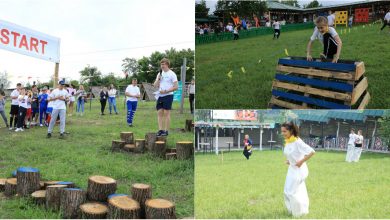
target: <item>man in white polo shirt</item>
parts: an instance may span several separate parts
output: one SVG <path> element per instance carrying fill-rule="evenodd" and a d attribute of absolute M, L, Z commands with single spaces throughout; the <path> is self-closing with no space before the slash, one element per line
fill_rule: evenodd
<path fill-rule="evenodd" d="M 137 79 L 135 78 L 132 79 L 132 84 L 128 86 L 127 87 L 125 92 L 127 108 L 127 122 L 130 127 L 134 126 L 133 125 L 133 119 L 137 108 L 138 98 L 140 98 L 140 90 L 138 86 L 137 85 Z"/>
<path fill-rule="evenodd" d="M 390 9 L 386 14 L 383 20 L 383 26 L 381 28 L 381 32 L 388 24 L 390 27 Z"/>
<path fill-rule="evenodd" d="M 11 101 L 10 118 L 10 125 L 9 130 L 13 130 L 12 125 L 14 122 L 14 129 L 16 129 L 17 125 L 19 109 L 19 102 L 18 98 L 20 94 L 21 84 L 22 83 L 17 83 L 16 89 L 12 91 L 11 95 L 10 93 Z"/>
<path fill-rule="evenodd" d="M 47 138 L 51 138 L 54 126 L 59 115 L 60 119 L 60 138 L 64 138 L 65 127 L 66 115 L 66 102 L 69 98 L 69 95 L 67 91 L 64 87 L 65 83 L 65 81 L 61 80 L 63 81 L 60 81 L 57 89 L 53 90 L 51 94 L 49 95 L 49 99 L 52 103 L 53 109 L 49 126 L 48 131 Z"/>
<path fill-rule="evenodd" d="M 154 83 L 154 86 L 159 88 L 159 96 L 157 101 L 156 108 L 158 112 L 158 122 L 159 130 L 156 136 L 168 136 L 168 132 L 170 124 L 170 111 L 172 107 L 173 99 L 173 92 L 178 89 L 178 82 L 176 74 L 170 69 L 170 61 L 165 58 L 160 61 L 161 72 L 159 72 Z"/>

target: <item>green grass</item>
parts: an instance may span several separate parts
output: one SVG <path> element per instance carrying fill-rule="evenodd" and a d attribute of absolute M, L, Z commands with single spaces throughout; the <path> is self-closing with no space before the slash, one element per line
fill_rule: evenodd
<path fill-rule="evenodd" d="M 222 155 L 199 154 L 195 155 L 195 218 L 291 218 L 284 205 L 283 189 L 288 166 L 284 163 L 285 159 L 281 151 L 255 151 L 248 162 L 240 152 L 224 153 L 222 162 Z M 309 175 L 306 181 L 310 202 L 309 214 L 304 218 L 388 218 L 390 214 L 390 156 L 382 154 L 363 153 L 359 163 L 344 163 L 345 153 L 339 152 L 317 152 L 308 163 Z"/>
<path fill-rule="evenodd" d="M 287 56 L 283 50 L 287 49 L 290 56 L 306 56 L 306 47 L 313 30 L 292 31 L 284 33 L 282 28 L 280 40 L 272 40 L 272 35 L 262 36 L 225 42 L 200 45 L 196 45 L 197 91 L 196 105 L 198 109 L 221 109 L 244 108 L 260 109 L 266 108 L 271 97 L 271 88 L 273 79 L 276 72 L 276 66 L 279 58 Z M 383 91 L 390 91 L 389 76 L 390 63 L 386 61 L 390 47 L 389 41 L 390 37 L 387 30 L 379 33 L 380 24 L 363 28 L 359 26 L 357 30 L 353 29 L 347 34 L 340 34 L 340 28 L 336 28 L 343 42 L 343 46 L 340 59 L 364 61 L 369 84 L 368 89 L 371 95 L 372 99 L 367 108 L 376 109 L 384 109 L 389 107 L 390 99 Z M 313 56 L 318 58 L 322 48 L 321 43 L 317 40 L 313 46 Z M 231 80 L 226 74 L 233 71 Z M 246 73 L 241 72 L 241 67 L 245 67 Z"/>
<path fill-rule="evenodd" d="M 89 104 L 86 105 L 86 114 L 82 117 L 76 116 L 68 117 L 66 130 L 70 133 L 65 140 L 59 139 L 58 126 L 55 127 L 52 139 L 46 139 L 47 128 L 33 128 L 21 133 L 11 132 L 6 129 L 1 120 L 0 139 L 0 178 L 10 177 L 12 171 L 21 166 L 32 166 L 40 169 L 42 178 L 48 180 L 74 181 L 81 188 L 86 189 L 88 177 L 92 175 L 103 175 L 112 177 L 118 181 L 118 188 L 116 192 L 130 194 L 130 184 L 137 182 L 148 183 L 152 185 L 154 198 L 165 198 L 175 202 L 178 217 L 194 216 L 193 206 L 194 188 L 194 160 L 181 161 L 175 160 L 166 161 L 152 157 L 148 154 L 136 155 L 124 153 L 112 153 L 110 149 L 112 140 L 119 139 L 120 131 L 133 131 L 136 138 L 144 138 L 146 132 L 154 132 L 158 130 L 155 102 L 141 102 L 135 116 L 134 127 L 129 129 L 126 125 L 124 106 L 119 104 L 120 110 L 119 115 L 99 116 L 100 106 L 97 102 L 92 105 L 92 112 L 89 111 Z M 15 198 L 7 199 L 0 195 L 0 218 L 60 218 L 59 213 L 47 212 L 43 207 L 37 207 L 27 200 Z M 192 118 L 186 105 L 186 114 L 180 115 L 178 109 L 180 104 L 176 103 L 172 115 L 171 131 L 168 138 L 168 147 L 173 147 L 178 140 L 193 140 L 193 134 L 189 132 L 183 133 L 179 129 L 184 127 L 186 119 Z M 5 108 L 9 112 L 9 105 Z"/>

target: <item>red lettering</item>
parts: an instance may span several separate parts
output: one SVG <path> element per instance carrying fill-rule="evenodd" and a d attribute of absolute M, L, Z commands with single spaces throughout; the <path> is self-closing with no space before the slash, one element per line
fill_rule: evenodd
<path fill-rule="evenodd" d="M 38 39 L 37 39 L 33 37 L 31 37 L 30 42 L 30 51 L 34 50 L 33 49 L 33 47 L 38 54 L 38 46 L 39 42 L 38 44 Z"/>
<path fill-rule="evenodd" d="M 0 36 L 0 41 L 4 44 L 9 44 L 9 38 L 8 34 L 9 36 L 9 31 L 6 29 L 2 29 L 0 32 L 1 38 Z"/>
<path fill-rule="evenodd" d="M 18 36 L 19 38 L 20 34 L 16 32 L 14 32 L 12 31 L 11 33 L 14 37 L 14 42 L 13 40 L 14 44 L 14 47 L 18 46 L 16 45 L 17 39 Z"/>
<path fill-rule="evenodd" d="M 27 45 L 27 40 L 25 35 L 23 35 L 21 41 L 19 45 L 19 48 L 22 48 L 23 45 L 27 50 L 29 50 L 28 43 Z"/>
<path fill-rule="evenodd" d="M 42 40 L 40 40 L 40 42 L 42 45 L 42 54 L 45 54 L 45 45 L 48 43 L 46 41 Z"/>

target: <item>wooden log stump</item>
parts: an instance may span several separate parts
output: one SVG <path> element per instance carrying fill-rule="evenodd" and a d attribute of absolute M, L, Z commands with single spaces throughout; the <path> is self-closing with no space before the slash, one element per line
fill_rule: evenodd
<path fill-rule="evenodd" d="M 135 200 L 126 195 L 121 195 L 119 196 L 115 195 L 117 196 L 113 196 L 108 199 L 108 216 L 106 216 L 110 219 L 139 219 L 140 217 L 140 204 Z"/>
<path fill-rule="evenodd" d="M 133 132 L 121 132 L 120 135 L 121 140 L 125 142 L 127 144 L 134 144 L 134 139 Z"/>
<path fill-rule="evenodd" d="M 149 199 L 151 200 L 147 200 L 145 204 L 146 208 L 146 218 L 149 219 L 176 219 L 175 205 L 174 203 L 167 200 L 161 199 Z"/>
<path fill-rule="evenodd" d="M 185 123 L 185 131 L 190 132 L 192 131 L 193 127 L 193 120 L 192 119 L 188 120 L 188 118 Z"/>
<path fill-rule="evenodd" d="M 38 205 L 45 205 L 46 199 L 46 190 L 40 190 L 33 192 L 31 195 L 32 198 L 34 202 Z"/>
<path fill-rule="evenodd" d="M 135 139 L 135 147 L 134 152 L 137 153 L 144 153 L 145 151 L 145 146 L 146 142 L 145 139 Z"/>
<path fill-rule="evenodd" d="M 46 207 L 47 209 L 51 209 L 54 211 L 58 211 L 60 207 L 62 190 L 67 187 L 65 186 L 67 185 L 51 185 L 46 188 L 46 203 L 45 201 Z"/>
<path fill-rule="evenodd" d="M 166 143 L 167 141 L 167 136 L 158 136 L 160 137 L 156 137 L 156 141 L 161 141 Z"/>
<path fill-rule="evenodd" d="M 1 178 L 0 181 L 0 192 L 3 192 L 5 189 L 5 183 L 7 179 L 5 178 Z"/>
<path fill-rule="evenodd" d="M 135 150 L 135 144 L 125 144 L 123 148 L 124 151 L 129 152 L 134 152 Z"/>
<path fill-rule="evenodd" d="M 40 184 L 40 190 L 45 190 L 44 183 L 44 181 L 40 181 L 39 186 Z"/>
<path fill-rule="evenodd" d="M 177 149 L 176 151 L 176 148 L 167 148 L 166 151 L 166 153 L 176 153 Z"/>
<path fill-rule="evenodd" d="M 112 146 L 111 151 L 114 152 L 121 151 L 123 148 L 125 144 L 125 142 L 120 140 L 113 140 L 112 142 Z"/>
<path fill-rule="evenodd" d="M 56 185 L 66 185 L 66 188 L 75 188 L 76 187 L 74 182 L 64 181 L 60 181 L 59 183 L 58 181 Z"/>
<path fill-rule="evenodd" d="M 92 176 L 88 179 L 88 183 L 87 196 L 89 200 L 94 201 L 106 202 L 109 195 L 114 194 L 116 190 L 117 186 L 117 181 L 112 178 L 104 176 Z"/>
<path fill-rule="evenodd" d="M 162 141 L 156 141 L 154 145 L 151 150 L 152 155 L 153 155 L 157 157 L 163 158 L 165 157 L 166 147 L 166 143 Z"/>
<path fill-rule="evenodd" d="M 15 178 L 10 178 L 5 181 L 4 191 L 4 195 L 8 197 L 10 197 L 16 195 L 17 191 L 17 179 Z"/>
<path fill-rule="evenodd" d="M 45 190 L 48 186 L 59 184 L 58 183 L 62 181 L 44 181 L 43 184 L 44 182 L 44 186 Z"/>
<path fill-rule="evenodd" d="M 178 159 L 177 158 L 177 154 L 175 153 L 166 153 L 165 155 L 165 159 L 168 160 Z"/>
<path fill-rule="evenodd" d="M 131 191 L 132 198 L 137 201 L 140 205 L 140 218 L 144 218 L 146 217 L 145 212 L 145 201 L 152 198 L 152 189 L 150 185 L 146 184 L 138 183 L 134 183 L 136 184 L 132 184 Z"/>
<path fill-rule="evenodd" d="M 192 158 L 194 153 L 194 149 L 193 142 L 187 141 L 176 142 L 176 147 L 177 159 L 181 160 L 190 159 Z"/>
<path fill-rule="evenodd" d="M 145 136 L 145 146 L 146 150 L 151 151 L 152 147 L 153 147 L 157 137 L 157 134 L 155 133 L 147 133 Z"/>
<path fill-rule="evenodd" d="M 108 211 L 108 207 L 105 205 L 101 203 L 95 202 L 91 203 L 85 203 L 81 205 L 80 204 L 81 217 L 84 219 L 106 219 Z"/>
<path fill-rule="evenodd" d="M 29 196 L 34 192 L 40 189 L 40 173 L 38 169 L 29 167 L 21 167 L 17 169 L 17 192 L 21 197 Z"/>
<path fill-rule="evenodd" d="M 66 219 L 75 219 L 80 218 L 81 214 L 79 206 L 84 203 L 85 203 L 86 199 L 86 192 L 78 188 L 66 188 L 62 190 L 60 206 L 61 207 L 62 217 Z"/>

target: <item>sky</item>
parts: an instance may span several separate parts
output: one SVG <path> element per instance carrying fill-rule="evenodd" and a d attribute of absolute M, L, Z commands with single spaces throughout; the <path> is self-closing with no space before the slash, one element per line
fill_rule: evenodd
<path fill-rule="evenodd" d="M 155 51 L 164 51 L 172 47 L 178 49 L 195 49 L 193 30 L 193 25 L 195 21 L 194 0 L 77 0 L 0 0 L 0 20 L 6 21 L 57 37 L 61 38 L 60 54 L 59 77 L 76 80 L 80 79 L 79 71 L 88 65 L 95 66 L 105 75 L 112 71 L 118 76 L 123 76 L 121 65 L 124 57 L 137 58 L 148 56 Z M 55 64 L 44 60 L 34 58 L 4 50 L 0 50 L 0 72 L 7 71 L 13 88 L 17 82 L 27 83 L 35 81 L 48 82 L 54 73 Z"/>

